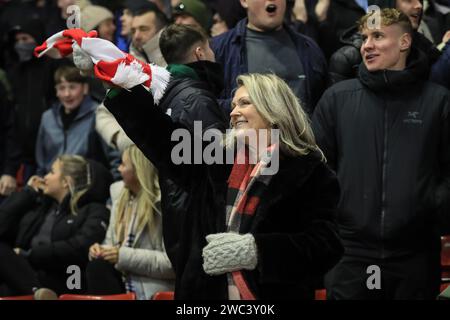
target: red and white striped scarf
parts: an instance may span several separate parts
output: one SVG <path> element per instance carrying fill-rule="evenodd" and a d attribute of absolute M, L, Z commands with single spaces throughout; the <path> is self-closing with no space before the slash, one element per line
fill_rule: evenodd
<path fill-rule="evenodd" d="M 97 38 L 97 31 L 92 31 L 87 33 L 81 29 L 69 29 L 57 33 L 50 37 L 41 45 L 35 48 L 35 55 L 38 57 L 45 55 L 56 59 L 65 57 L 73 53 L 73 45 L 78 45 L 91 59 L 94 65 L 94 73 L 97 78 L 112 85 L 127 89 L 130 89 L 136 85 L 141 84 L 148 90 L 152 92 L 156 104 L 158 104 L 164 93 L 170 78 L 170 73 L 164 68 L 143 62 L 137 59 L 133 56 L 120 50 L 111 42 L 103 39 Z"/>

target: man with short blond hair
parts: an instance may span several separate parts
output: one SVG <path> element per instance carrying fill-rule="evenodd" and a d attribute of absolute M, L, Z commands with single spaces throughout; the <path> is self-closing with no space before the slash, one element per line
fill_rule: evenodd
<path fill-rule="evenodd" d="M 359 67 L 358 78 L 341 82 L 327 90 L 319 102 L 313 117 L 313 127 L 319 145 L 325 154 L 330 165 L 336 170 L 341 187 L 338 222 L 345 249 L 345 255 L 338 265 L 328 274 L 326 280 L 327 294 L 330 299 L 434 299 L 439 292 L 440 278 L 440 228 L 448 224 L 448 219 L 445 215 L 448 207 L 450 184 L 450 153 L 449 92 L 444 88 L 426 80 L 428 64 L 426 55 L 412 46 L 412 26 L 407 16 L 395 9 L 384 9 L 380 12 L 379 27 L 371 14 L 364 16 L 359 23 L 363 39 L 361 50 L 363 62 Z"/>

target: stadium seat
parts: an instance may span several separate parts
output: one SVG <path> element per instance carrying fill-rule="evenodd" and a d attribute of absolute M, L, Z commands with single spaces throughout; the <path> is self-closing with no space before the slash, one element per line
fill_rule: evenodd
<path fill-rule="evenodd" d="M 14 296 L 4 297 L 0 297 L 0 300 L 34 300 L 34 296 L 32 295 L 25 295 L 21 296 Z"/>
<path fill-rule="evenodd" d="M 152 300 L 174 300 L 174 292 L 172 291 L 168 291 L 166 292 L 157 292 L 152 296 Z"/>
<path fill-rule="evenodd" d="M 326 289 L 323 289 L 319 290 L 315 290 L 315 299 L 313 300 L 326 300 Z"/>
<path fill-rule="evenodd" d="M 450 236 L 444 236 L 442 237 L 441 238 L 441 247 L 442 245 L 441 254 L 441 278 L 442 282 L 450 282 Z"/>
<path fill-rule="evenodd" d="M 68 294 L 64 294 L 59 297 L 59 300 L 136 300 L 136 298 L 135 293 L 125 293 L 127 294 L 106 295 L 86 295 Z"/>

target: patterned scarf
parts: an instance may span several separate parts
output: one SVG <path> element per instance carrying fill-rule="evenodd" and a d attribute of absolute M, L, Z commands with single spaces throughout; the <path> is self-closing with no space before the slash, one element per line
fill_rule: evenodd
<path fill-rule="evenodd" d="M 267 148 L 267 156 L 262 158 L 256 165 L 250 164 L 248 149 L 246 148 L 238 152 L 236 159 L 245 159 L 244 164 L 238 164 L 236 160 L 228 180 L 227 205 L 227 231 L 244 234 L 249 232 L 255 213 L 260 201 L 261 197 L 264 193 L 272 177 L 271 175 L 261 175 L 261 171 L 268 166 L 276 145 L 274 144 Z M 229 298 L 232 300 L 256 300 L 255 295 L 251 291 L 243 276 L 241 271 L 235 271 L 227 275 L 228 279 Z"/>
<path fill-rule="evenodd" d="M 132 248 L 134 247 L 136 236 L 137 230 L 137 226 L 136 222 L 137 218 L 137 202 L 135 197 L 131 197 L 128 201 L 124 209 L 124 213 L 121 218 L 117 223 L 117 235 L 118 245 L 125 247 Z M 130 292 L 135 292 L 132 280 L 128 273 L 122 272 L 122 277 L 125 287 L 127 293 Z"/>

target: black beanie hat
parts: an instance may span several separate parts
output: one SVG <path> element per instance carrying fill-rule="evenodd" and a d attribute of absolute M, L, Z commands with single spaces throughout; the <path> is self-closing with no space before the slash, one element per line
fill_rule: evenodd
<path fill-rule="evenodd" d="M 16 23 L 9 31 L 8 35 L 8 39 L 11 43 L 15 43 L 15 35 L 20 32 L 26 33 L 32 36 L 35 40 L 37 44 L 41 44 L 45 39 L 45 27 L 43 23 L 40 19 L 35 19 L 25 18 L 25 19 Z"/>

